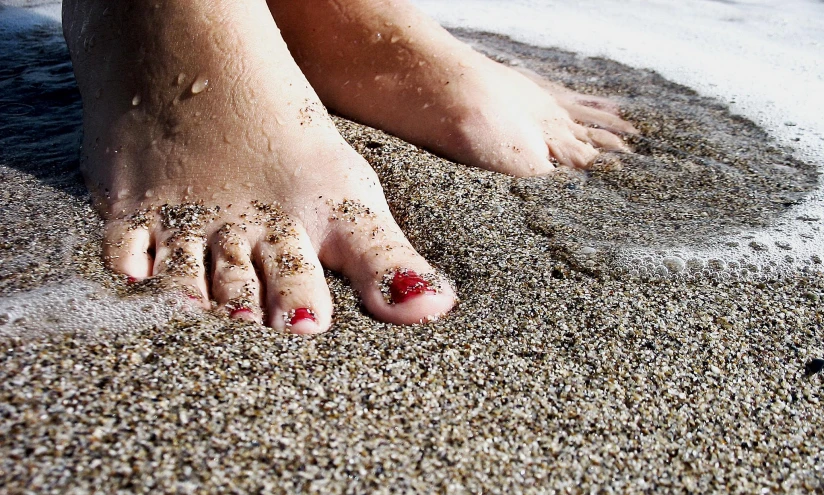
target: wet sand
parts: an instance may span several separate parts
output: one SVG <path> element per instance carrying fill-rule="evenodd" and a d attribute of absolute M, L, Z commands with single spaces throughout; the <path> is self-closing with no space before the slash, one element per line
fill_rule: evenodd
<path fill-rule="evenodd" d="M 115 491 L 389 493 L 520 493 L 658 490 L 704 492 L 807 492 L 824 489 L 822 375 L 804 377 L 805 363 L 824 356 L 824 281 L 820 258 L 797 256 L 787 273 L 759 257 L 760 249 L 736 250 L 721 264 L 684 255 L 683 263 L 656 261 L 712 243 L 722 235 L 740 235 L 785 222 L 787 214 L 818 186 L 815 166 L 796 160 L 749 121 L 729 115 L 724 107 L 648 72 L 554 50 L 532 48 L 490 35 L 459 32 L 501 60 L 520 64 L 579 89 L 616 97 L 644 134 L 633 141 L 639 154 L 609 157 L 590 174 L 516 179 L 455 165 L 378 131 L 338 119 L 342 133 L 377 169 L 396 217 L 414 245 L 454 281 L 462 302 L 449 316 L 435 323 L 405 327 L 377 323 L 366 314 L 345 279 L 328 273 L 337 311 L 331 332 L 311 338 L 292 336 L 155 300 L 102 269 L 99 259 L 100 225 L 76 170 L 79 104 L 66 54 L 53 25 L 0 41 L 1 52 L 18 54 L 0 63 L 2 130 L 0 141 L 0 342 L 0 484 L 7 492 Z M 633 269 L 620 261 L 626 245 L 649 253 Z M 792 257 L 795 251 L 766 245 L 766 251 Z M 815 233 L 822 219 L 801 220 Z"/>

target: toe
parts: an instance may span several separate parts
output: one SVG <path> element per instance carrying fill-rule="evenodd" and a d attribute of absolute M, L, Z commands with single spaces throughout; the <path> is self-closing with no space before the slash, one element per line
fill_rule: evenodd
<path fill-rule="evenodd" d="M 192 300 L 196 301 L 204 308 L 210 308 L 205 276 L 204 255 L 205 236 L 190 232 L 184 233 L 175 230 L 162 232 L 158 237 L 162 241 L 157 243 L 153 272 L 153 276 L 167 278 L 170 283 L 184 291 Z"/>
<path fill-rule="evenodd" d="M 331 296 L 323 274 L 323 270 L 308 236 L 300 225 L 289 220 L 278 220 L 279 225 L 269 225 L 270 228 L 258 245 L 256 256 L 261 264 L 266 290 L 266 303 L 269 325 L 273 328 L 299 334 L 313 334 L 325 331 L 330 327 L 333 310 Z"/>
<path fill-rule="evenodd" d="M 571 117 L 576 121 L 589 125 L 594 125 L 612 132 L 617 132 L 631 134 L 637 134 L 638 130 L 630 123 L 622 119 L 615 113 L 598 108 L 576 105 L 571 107 L 567 108 Z"/>
<path fill-rule="evenodd" d="M 552 132 L 547 132 L 546 142 L 551 156 L 555 158 L 558 162 L 565 166 L 581 168 L 587 168 L 598 155 L 598 151 L 590 144 L 582 141 L 570 130 Z"/>
<path fill-rule="evenodd" d="M 610 151 L 630 152 L 631 150 L 619 137 L 612 133 L 601 129 L 580 126 L 576 126 L 573 132 L 578 140 L 591 144 L 598 149 Z"/>
<path fill-rule="evenodd" d="M 252 262 L 252 251 L 250 241 L 236 229 L 234 224 L 227 223 L 218 231 L 212 244 L 213 273 L 212 282 L 212 294 L 217 303 L 224 308 L 230 317 L 262 323 L 261 294 L 261 287 L 256 271 Z"/>
<path fill-rule="evenodd" d="M 138 280 L 143 279 L 151 275 L 152 267 L 152 258 L 148 253 L 151 241 L 151 236 L 147 227 L 137 225 L 127 220 L 116 220 L 106 224 L 105 235 L 105 241 L 103 245 L 103 251 L 104 259 L 108 268 Z"/>
<path fill-rule="evenodd" d="M 611 151 L 631 152 L 632 150 L 621 138 L 610 132 L 602 129 L 591 128 L 588 133 L 592 144 L 596 147 L 604 150 Z"/>
<path fill-rule="evenodd" d="M 456 302 L 456 296 L 448 281 L 421 257 L 409 243 L 400 229 L 388 213 L 374 214 L 369 208 L 354 202 L 344 202 L 336 207 L 332 217 L 337 227 L 329 242 L 321 252 L 321 259 L 333 269 L 343 272 L 359 292 L 366 307 L 375 317 L 383 321 L 400 324 L 412 324 L 436 319 L 450 310 Z"/>

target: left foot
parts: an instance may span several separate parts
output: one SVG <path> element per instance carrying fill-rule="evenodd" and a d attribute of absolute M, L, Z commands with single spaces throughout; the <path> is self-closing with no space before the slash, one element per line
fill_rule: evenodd
<path fill-rule="evenodd" d="M 457 162 L 516 176 L 529 176 L 551 172 L 556 164 L 586 168 L 599 154 L 598 149 L 628 151 L 627 147 L 614 132 L 634 132 L 634 127 L 617 117 L 617 109 L 602 99 L 581 95 L 544 80 L 535 74 L 524 74 L 489 59 L 458 40 L 408 3 L 379 0 L 352 0 L 345 2 L 322 0 L 269 0 L 269 6 L 295 59 L 324 103 L 343 115 L 384 130 Z"/>

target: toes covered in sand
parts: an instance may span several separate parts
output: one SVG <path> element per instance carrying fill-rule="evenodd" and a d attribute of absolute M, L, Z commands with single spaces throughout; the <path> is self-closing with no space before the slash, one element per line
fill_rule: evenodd
<path fill-rule="evenodd" d="M 262 304 L 262 287 L 252 258 L 252 242 L 247 238 L 246 233 L 240 225 L 233 223 L 226 223 L 218 230 L 211 244 L 213 265 L 212 270 L 212 295 L 217 303 L 230 317 L 240 319 L 262 323 L 264 314 Z"/>
<path fill-rule="evenodd" d="M 343 200 L 337 203 L 328 202 L 321 211 L 329 212 L 323 237 L 314 240 L 299 221 L 286 213 L 276 204 L 252 203 L 251 207 L 229 214 L 219 208 L 206 208 L 199 204 L 183 204 L 149 209 L 108 223 L 106 253 L 109 267 L 134 279 L 158 282 L 159 286 L 177 290 L 205 309 L 212 308 L 228 317 L 264 324 L 279 330 L 300 334 L 316 334 L 330 329 L 333 317 L 332 298 L 323 273 L 324 266 L 339 271 L 348 277 L 361 296 L 367 311 L 379 320 L 399 324 L 411 324 L 437 319 L 453 307 L 457 298 L 448 281 L 416 252 L 392 218 L 356 201 Z M 205 258 L 212 259 L 207 268 Z"/>
<path fill-rule="evenodd" d="M 205 308 L 210 308 L 204 261 L 204 237 L 192 238 L 183 237 L 179 232 L 165 232 L 156 246 L 156 252 L 152 275 L 156 277 L 161 277 L 168 281 L 171 285 L 180 289 L 192 300 Z"/>

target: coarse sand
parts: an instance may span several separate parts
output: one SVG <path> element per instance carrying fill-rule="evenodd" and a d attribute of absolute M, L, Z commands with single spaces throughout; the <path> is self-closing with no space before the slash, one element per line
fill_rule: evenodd
<path fill-rule="evenodd" d="M 405 327 L 379 323 L 367 316 L 346 280 L 328 272 L 336 309 L 334 328 L 319 337 L 300 337 L 190 309 L 104 271 L 100 261 L 100 222 L 80 181 L 76 160 L 81 108 L 58 27 L 45 27 L 0 38 L 0 114 L 0 343 L 0 493 L 129 492 L 510 493 L 671 491 L 676 492 L 808 492 L 824 489 L 822 375 L 803 376 L 806 363 L 824 356 L 821 258 L 802 256 L 785 267 L 747 260 L 747 249 L 713 260 L 676 256 L 718 238 L 774 225 L 818 186 L 816 167 L 796 160 L 749 121 L 730 115 L 723 106 L 649 72 L 555 50 L 527 47 L 496 35 L 456 32 L 498 60 L 526 67 L 577 89 L 616 98 L 643 134 L 630 140 L 638 154 L 605 156 L 591 173 L 517 179 L 450 163 L 383 133 L 337 118 L 342 135 L 378 170 L 394 214 L 414 245 L 454 282 L 462 302 L 442 321 Z M 627 264 L 621 249 L 640 246 L 652 256 Z M 765 250 L 792 257 L 793 249 L 750 245 L 753 256 Z M 804 219 L 816 233 L 822 219 Z"/>

